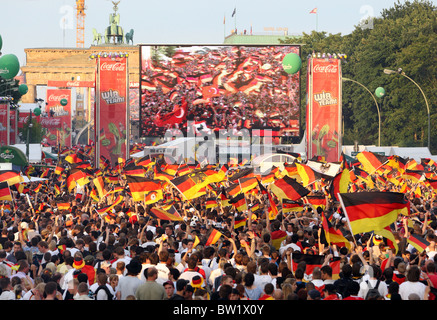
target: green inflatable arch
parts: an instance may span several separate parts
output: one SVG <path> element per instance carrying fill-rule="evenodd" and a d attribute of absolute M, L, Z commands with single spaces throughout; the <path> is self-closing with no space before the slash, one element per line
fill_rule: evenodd
<path fill-rule="evenodd" d="M 23 167 L 28 165 L 28 162 L 26 157 L 24 153 L 19 149 L 15 147 L 9 146 L 4 146 L 0 147 L 0 163 L 11 163 L 18 166 L 22 166 Z"/>

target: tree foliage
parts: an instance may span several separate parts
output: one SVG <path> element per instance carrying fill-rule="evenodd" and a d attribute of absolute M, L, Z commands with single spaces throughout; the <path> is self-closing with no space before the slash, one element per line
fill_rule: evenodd
<path fill-rule="evenodd" d="M 431 153 L 437 151 L 437 115 L 435 108 L 437 97 L 437 8 L 429 1 L 416 1 L 397 2 L 390 8 L 383 10 L 380 16 L 373 18 L 372 24 L 357 24 L 350 34 L 345 35 L 314 31 L 309 34 L 303 34 L 301 41 L 303 66 L 301 71 L 302 79 L 302 114 L 305 114 L 306 102 L 306 64 L 308 55 L 314 52 L 346 53 L 348 58 L 342 65 L 343 76 L 354 80 L 362 84 L 372 92 L 378 87 L 384 87 L 386 96 L 377 99 L 381 114 L 381 145 L 414 146 L 427 146 L 428 115 L 424 97 L 415 84 L 405 77 L 399 74 L 386 75 L 384 69 L 398 70 L 400 68 L 421 87 L 429 103 L 431 123 Z M 343 144 L 353 144 L 355 140 L 362 144 L 376 144 L 378 140 L 378 117 L 375 103 L 371 95 L 360 86 L 351 82 L 343 82 L 343 101 L 342 110 L 344 121 L 344 131 Z M 284 41 L 290 43 L 292 39 Z"/>

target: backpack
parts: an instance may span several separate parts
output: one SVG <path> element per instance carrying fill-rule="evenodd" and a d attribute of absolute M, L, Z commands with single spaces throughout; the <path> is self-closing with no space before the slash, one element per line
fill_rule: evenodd
<path fill-rule="evenodd" d="M 106 291 L 107 297 L 108 295 L 108 300 L 113 300 L 113 294 L 111 294 L 111 293 L 106 285 L 102 285 L 98 287 L 94 293 L 94 299 L 97 300 L 97 294 L 99 290 L 104 289 L 102 290 Z"/>
<path fill-rule="evenodd" d="M 370 288 L 370 284 L 368 280 L 366 280 L 366 282 L 369 287 L 369 289 L 366 295 L 365 300 L 367 300 L 377 298 L 381 296 L 381 294 L 379 292 L 378 287 L 380 283 L 380 280 L 378 280 L 375 287 L 374 288 Z"/>

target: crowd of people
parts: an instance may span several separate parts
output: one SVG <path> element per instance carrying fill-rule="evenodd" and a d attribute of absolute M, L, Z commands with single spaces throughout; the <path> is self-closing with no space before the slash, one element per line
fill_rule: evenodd
<path fill-rule="evenodd" d="M 46 181 L 27 183 L 28 190 L 21 192 L 12 188 L 13 201 L 1 201 L 0 272 L 0 300 L 286 300 L 434 300 L 437 284 L 435 239 L 437 227 L 437 203 L 431 189 L 424 188 L 420 197 L 411 192 L 406 195 L 411 203 L 411 216 L 399 216 L 393 233 L 396 239 L 398 250 L 390 246 L 386 238 L 370 233 L 347 235 L 349 242 L 342 245 L 327 242 L 321 215 L 331 212 L 333 226 L 348 229 L 340 205 L 325 193 L 326 205 L 318 206 L 308 203 L 300 210 L 286 213 L 281 208 L 281 202 L 274 197 L 280 212 L 272 218 L 269 213 L 270 203 L 257 186 L 245 195 L 248 209 L 241 212 L 219 201 L 211 208 L 206 200 L 215 197 L 220 200 L 220 188 L 211 187 L 204 195 L 187 201 L 168 183 L 163 186 L 163 199 L 149 205 L 133 200 L 121 173 L 117 182 L 105 184 L 107 195 L 103 200 L 92 197 L 92 181 L 83 187 L 57 192 L 54 186 L 62 176 L 52 173 Z M 162 220 L 150 214 L 150 209 L 156 207 L 163 208 L 171 203 L 183 219 Z M 427 239 L 429 243 L 425 250 L 419 251 L 407 241 L 410 234 L 417 234 Z M 98 213 L 98 209 L 112 203 L 119 191 L 124 200 L 105 214 Z M 310 260 L 297 261 L 296 257 L 323 257 L 323 261 L 309 268 Z M 210 242 L 212 230 L 219 231 L 220 238 Z M 146 171 L 153 174 L 157 161 Z M 311 195 L 320 194 L 322 190 L 311 190 Z M 333 266 L 332 261 L 339 261 L 338 268 Z M 93 178 L 102 171 L 95 169 Z M 228 171 L 239 172 L 238 166 Z"/>
<path fill-rule="evenodd" d="M 230 46 L 210 49 L 206 52 L 190 54 L 182 48 L 177 50 L 168 60 L 155 58 L 142 70 L 141 117 L 143 136 L 163 136 L 166 131 L 177 128 L 185 132 L 188 120 L 203 124 L 211 130 L 228 129 L 273 129 L 285 136 L 298 136 L 299 106 L 299 85 L 294 76 L 288 75 L 282 70 L 281 62 L 286 54 L 294 51 L 297 47 L 287 46 L 254 47 L 250 46 Z M 156 116 L 171 113 L 184 97 L 188 104 L 185 117 L 162 125 L 156 121 Z"/>

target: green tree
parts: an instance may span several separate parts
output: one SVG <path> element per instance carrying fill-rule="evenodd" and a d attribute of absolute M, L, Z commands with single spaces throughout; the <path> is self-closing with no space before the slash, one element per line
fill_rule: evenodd
<path fill-rule="evenodd" d="M 359 82 L 373 92 L 377 87 L 382 86 L 386 91 L 386 96 L 378 100 L 382 117 L 381 145 L 416 146 L 427 146 L 427 111 L 424 99 L 420 91 L 411 81 L 400 75 L 388 75 L 383 72 L 385 68 L 395 70 L 400 68 L 422 88 L 430 105 L 431 123 L 431 152 L 437 151 L 437 134 L 435 104 L 437 97 L 437 54 L 437 8 L 429 1 L 414 0 L 402 3 L 398 1 L 390 8 L 384 9 L 379 17 L 373 18 L 370 26 L 359 22 L 350 34 L 345 35 L 314 31 L 309 34 L 303 34 L 301 41 L 303 66 L 301 71 L 302 81 L 302 114 L 305 115 L 306 101 L 306 58 L 313 52 L 337 52 L 346 53 L 348 58 L 342 65 L 343 76 Z M 378 117 L 376 107 L 372 97 L 362 87 L 349 82 L 343 82 L 342 110 L 344 123 L 343 144 L 353 144 L 355 140 L 362 144 L 375 144 L 378 137 Z M 284 43 L 292 43 L 292 39 L 287 39 Z"/>

